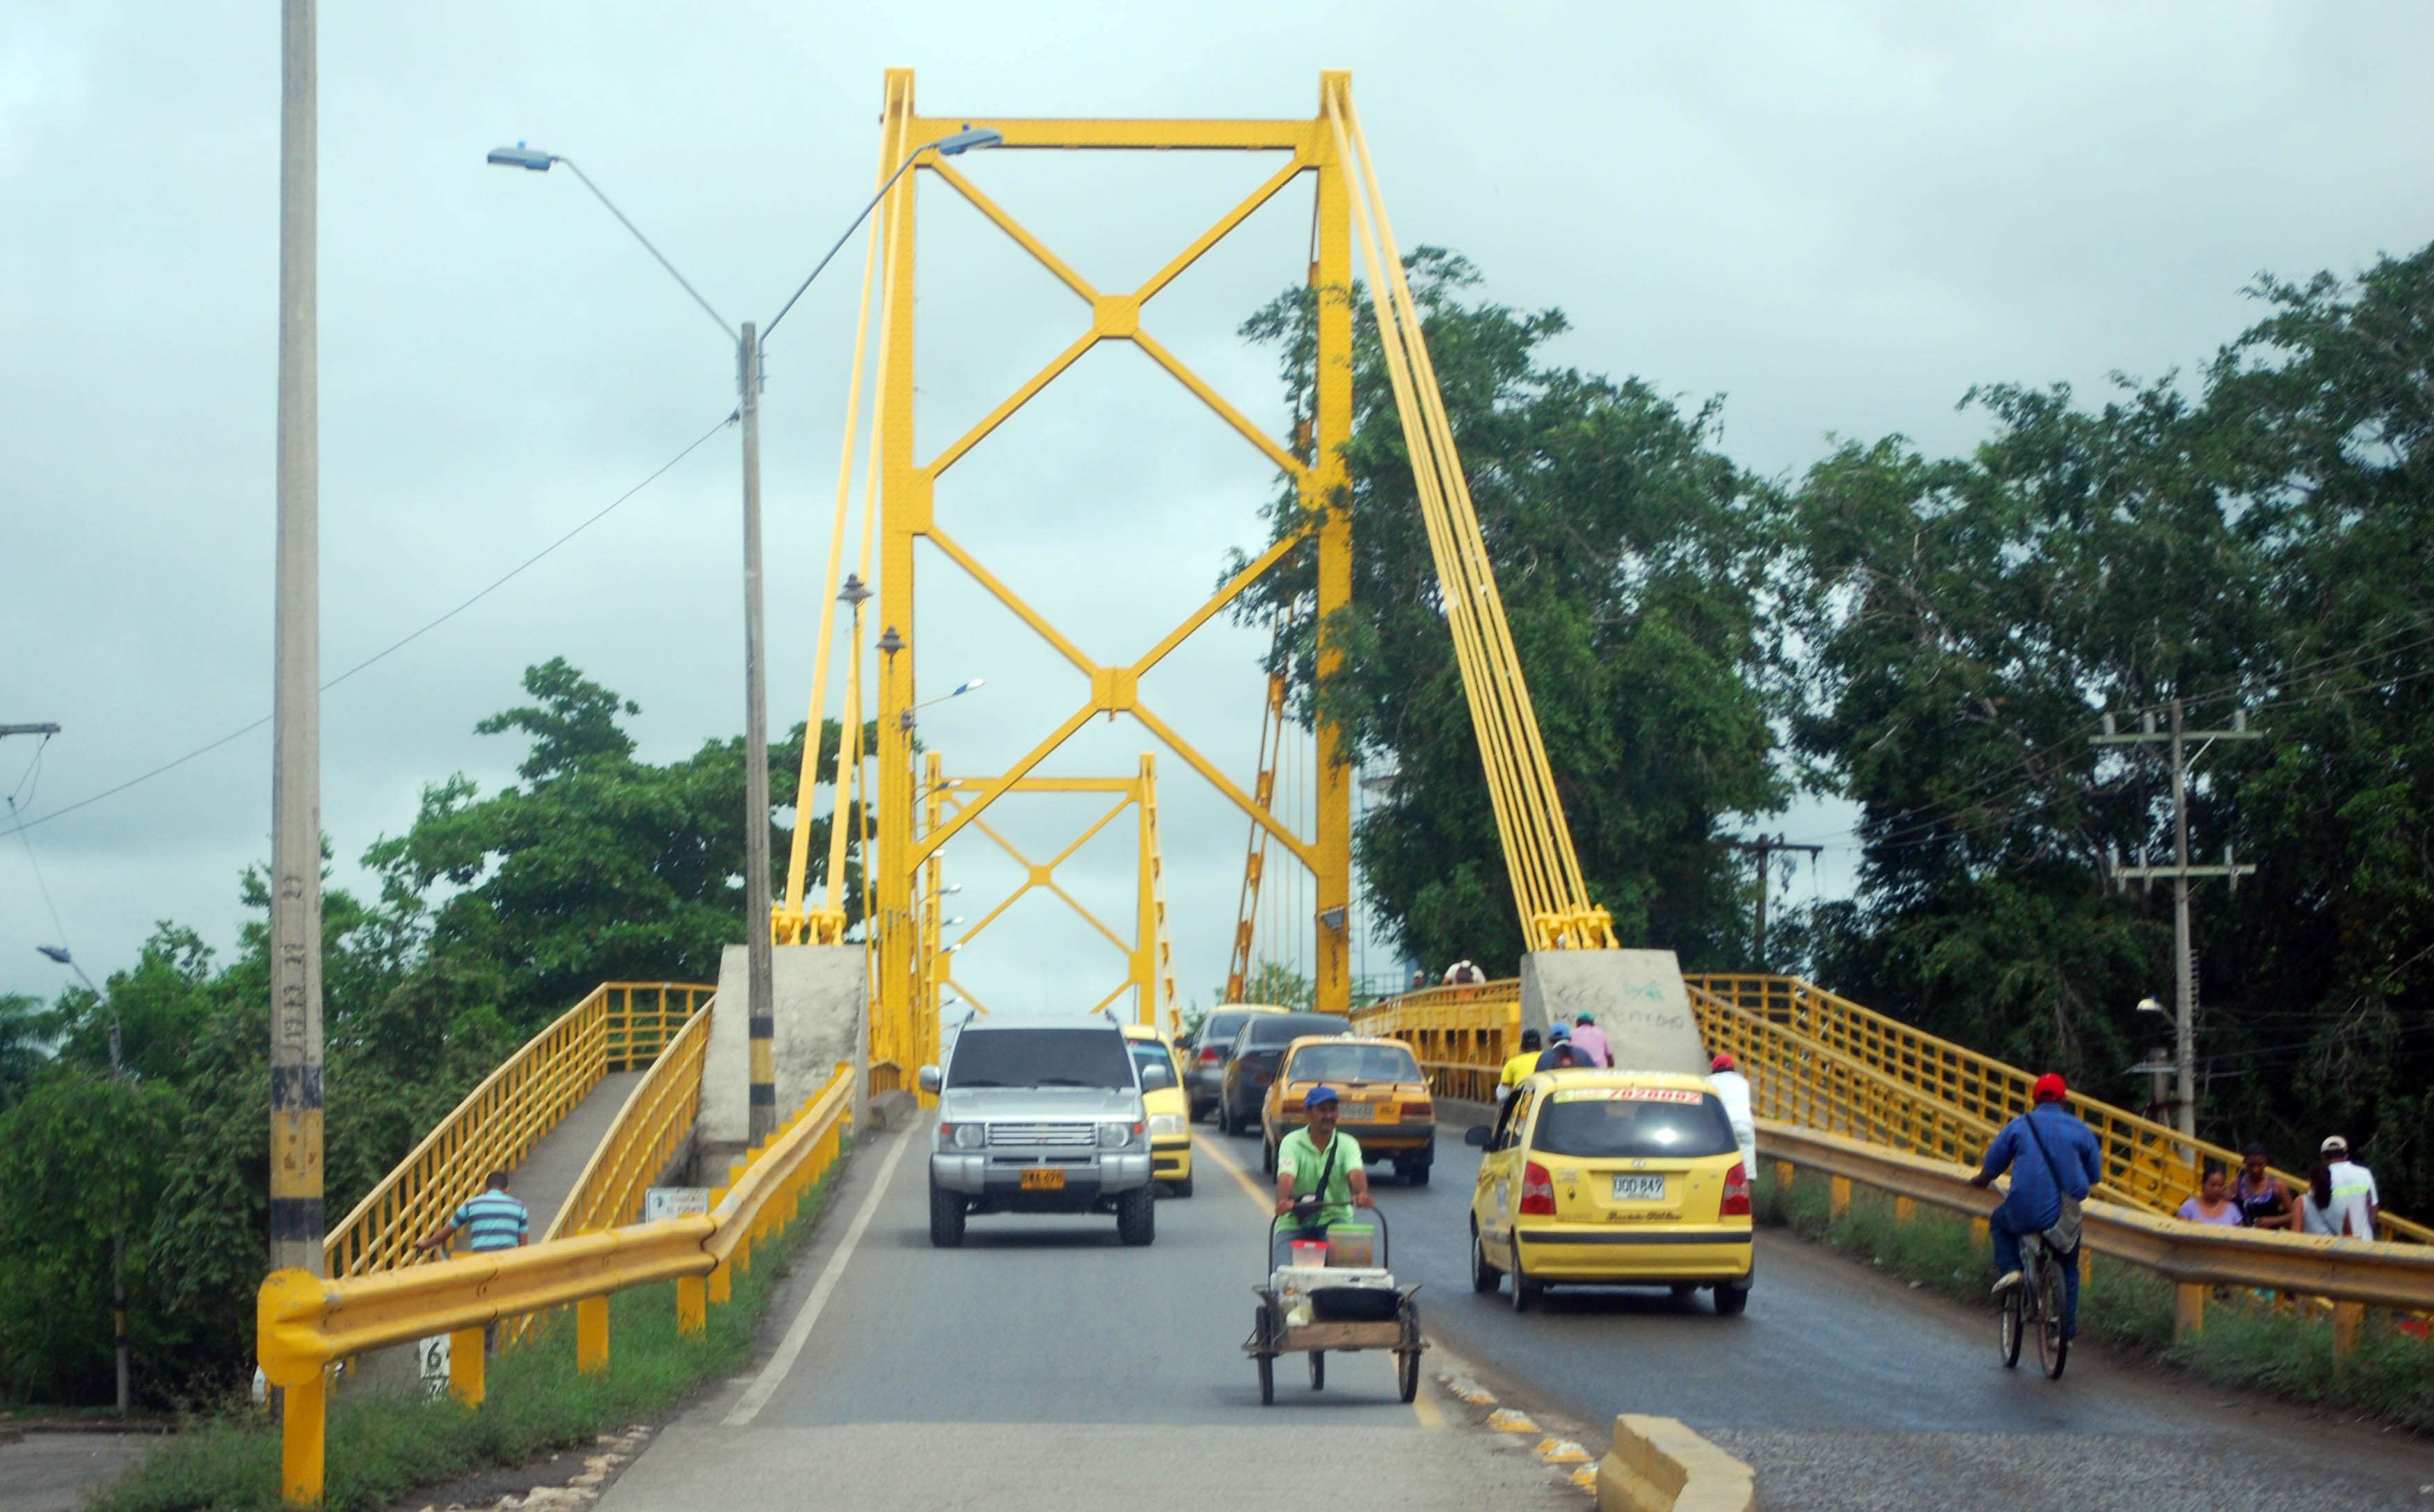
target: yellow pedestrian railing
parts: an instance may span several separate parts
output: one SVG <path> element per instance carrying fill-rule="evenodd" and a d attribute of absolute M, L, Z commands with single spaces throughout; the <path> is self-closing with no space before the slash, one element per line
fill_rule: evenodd
<path fill-rule="evenodd" d="M 1713 1016 L 1711 1005 L 1728 1005 L 1791 1031 L 1798 1040 L 1821 1045 L 1997 1128 L 2029 1108 L 2034 1074 L 1927 1033 L 1793 977 L 1734 974 L 1685 976 L 1705 1031 Z M 2196 1191 L 2203 1167 L 2210 1162 L 2236 1171 L 2242 1158 L 2226 1146 L 2186 1139 L 2171 1126 L 2093 1098 L 2072 1095 L 2070 1105 L 2097 1136 L 2105 1153 L 2110 1184 L 2119 1199 L 2168 1214 Z M 2434 1228 L 2385 1212 L 2377 1226 L 2381 1238 L 2425 1243 L 2434 1240 Z M 2275 1171 L 2295 1192 L 2306 1186 L 2305 1175 Z"/>
<path fill-rule="evenodd" d="M 698 1337 L 706 1326 L 708 1305 L 728 1301 L 733 1275 L 749 1269 L 753 1246 L 795 1219 L 802 1197 L 835 1165 L 850 1118 L 853 1077 L 842 1063 L 829 1084 L 736 1170 L 731 1187 L 716 1191 L 711 1213 L 626 1226 L 365 1276 L 321 1278 L 298 1269 L 277 1271 L 265 1280 L 257 1300 L 257 1354 L 267 1381 L 283 1390 L 283 1492 L 291 1503 L 316 1505 L 323 1493 L 327 1384 L 330 1366 L 357 1354 L 444 1332 L 451 1336 L 450 1390 L 469 1406 L 479 1406 L 485 1393 L 485 1327 L 569 1302 L 574 1305 L 577 1369 L 590 1375 L 609 1366 L 608 1295 L 637 1285 L 676 1278 L 679 1330 Z"/>
<path fill-rule="evenodd" d="M 651 1063 L 715 989 L 704 985 L 672 983 L 606 983 L 534 1037 L 481 1083 L 330 1231 L 325 1241 L 325 1270 L 331 1276 L 361 1276 L 410 1264 L 417 1257 L 414 1243 L 436 1229 L 457 1206 L 482 1190 L 489 1172 L 513 1167 L 608 1074 Z"/>
<path fill-rule="evenodd" d="M 2098 1198 L 2083 1205 L 2083 1249 L 2141 1266 L 2170 1280 L 2176 1288 L 2175 1336 L 2202 1331 L 2208 1293 L 2225 1286 L 2328 1299 L 2338 1359 L 2355 1348 L 2368 1306 L 2422 1313 L 2434 1306 L 2434 1250 L 2422 1245 L 2317 1236 L 2196 1224 Z M 1847 1207 L 1854 1183 L 1893 1196 L 1897 1219 L 1907 1219 L 1911 1203 L 1923 1202 L 1966 1215 L 1980 1232 L 2001 1194 L 1968 1185 L 1974 1162 L 1957 1163 L 1882 1146 L 1867 1136 L 1854 1138 L 1761 1118 L 1757 1128 L 1760 1157 L 1776 1162 L 1777 1182 L 1788 1186 L 1801 1172 L 1829 1179 L 1829 1209 L 1838 1214 Z"/>
<path fill-rule="evenodd" d="M 1437 1095 L 1490 1102 L 1504 1061 L 1518 1049 L 1520 997 L 1517 979 L 1489 983 L 1425 988 L 1356 1010 L 1351 1016 L 1358 1033 L 1400 1040 L 1412 1047 Z"/>
<path fill-rule="evenodd" d="M 699 1107 L 702 1066 L 716 1004 L 714 998 L 701 1006 L 659 1054 L 643 1081 L 635 1087 L 543 1236 L 544 1241 L 633 1223 L 641 1216 L 647 1190 L 676 1157 L 694 1126 Z"/>

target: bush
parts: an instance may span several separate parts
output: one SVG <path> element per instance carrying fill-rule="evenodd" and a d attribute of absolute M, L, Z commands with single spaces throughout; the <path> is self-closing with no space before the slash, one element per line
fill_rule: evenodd
<path fill-rule="evenodd" d="M 333 1512 L 393 1505 L 419 1487 L 489 1467 L 513 1466 L 667 1412 L 697 1389 L 748 1362 L 770 1293 L 804 1233 L 825 1207 L 843 1165 L 840 1161 L 807 1196 L 797 1222 L 755 1248 L 753 1269 L 734 1279 L 729 1304 L 711 1308 L 705 1336 L 688 1340 L 677 1331 L 674 1281 L 635 1288 L 610 1297 L 610 1365 L 605 1372 L 586 1377 L 574 1369 L 572 1314 L 554 1314 L 519 1347 L 503 1350 L 489 1362 L 485 1403 L 476 1411 L 449 1399 L 340 1389 L 333 1394 L 327 1434 L 326 1506 Z M 188 1419 L 185 1429 L 96 1495 L 94 1512 L 278 1512 L 280 1437 L 267 1415 L 241 1405 Z"/>

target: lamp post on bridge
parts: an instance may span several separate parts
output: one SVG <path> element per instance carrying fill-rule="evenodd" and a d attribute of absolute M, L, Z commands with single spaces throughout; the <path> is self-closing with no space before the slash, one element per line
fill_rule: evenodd
<path fill-rule="evenodd" d="M 749 1045 L 748 1137 L 756 1145 L 775 1130 L 773 936 L 770 871 L 762 533 L 759 399 L 763 382 L 762 345 L 854 232 L 927 150 L 950 157 L 1000 142 L 996 130 L 967 129 L 910 152 L 763 329 L 750 322 L 733 328 L 571 158 L 517 145 L 489 151 L 488 163 L 542 173 L 562 163 L 705 311 L 735 347 L 742 452 L 746 718 L 746 843 L 747 1001 Z M 811 796 L 798 795 L 798 815 Z"/>

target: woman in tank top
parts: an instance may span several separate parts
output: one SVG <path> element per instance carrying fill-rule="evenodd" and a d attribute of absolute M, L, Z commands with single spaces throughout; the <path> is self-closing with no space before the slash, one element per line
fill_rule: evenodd
<path fill-rule="evenodd" d="M 2231 1194 L 2241 1211 L 2243 1225 L 2256 1228 L 2298 1230 L 2301 1219 L 2299 1209 L 2285 1184 L 2268 1170 L 2266 1147 L 2260 1143 L 2250 1143 L 2243 1151 L 2243 1166 Z"/>

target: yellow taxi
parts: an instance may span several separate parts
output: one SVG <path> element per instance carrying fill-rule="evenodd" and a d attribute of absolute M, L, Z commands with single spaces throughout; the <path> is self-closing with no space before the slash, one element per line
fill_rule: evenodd
<path fill-rule="evenodd" d="M 1344 1035 L 1298 1037 L 1287 1045 L 1260 1108 L 1264 1172 L 1276 1172 L 1278 1147 L 1288 1133 L 1308 1122 L 1303 1099 L 1311 1089 L 1324 1083 L 1339 1095 L 1339 1127 L 1353 1136 L 1368 1162 L 1391 1160 L 1407 1185 L 1427 1185 L 1433 1159 L 1435 1125 L 1433 1103 L 1421 1068 L 1408 1046 L 1397 1040 Z"/>
<path fill-rule="evenodd" d="M 1668 1285 L 1686 1301 L 1701 1288 L 1712 1290 L 1717 1313 L 1735 1316 L 1746 1308 L 1754 1266 L 1749 1177 L 1723 1106 L 1706 1078 L 1687 1074 L 1568 1069 L 1535 1074 L 1519 1083 L 1491 1126 L 1469 1129 L 1466 1142 L 1484 1149 L 1470 1211 L 1472 1284 L 1476 1293 L 1491 1293 L 1509 1275 L 1514 1309 L 1524 1312 L 1549 1284 Z"/>
<path fill-rule="evenodd" d="M 1130 1022 L 1123 1029 L 1140 1077 L 1150 1134 L 1153 1177 L 1170 1194 L 1188 1198 L 1193 1192 L 1190 1108 L 1184 1088 L 1182 1062 L 1171 1040 L 1155 1026 Z"/>

